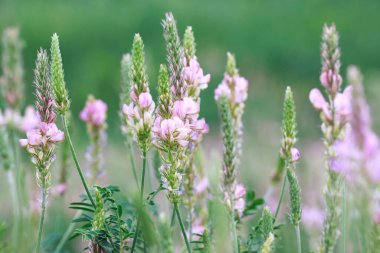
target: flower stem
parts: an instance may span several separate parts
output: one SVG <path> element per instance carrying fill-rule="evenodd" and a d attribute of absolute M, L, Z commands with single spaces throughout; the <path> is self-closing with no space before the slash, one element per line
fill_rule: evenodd
<path fill-rule="evenodd" d="M 46 206 L 47 190 L 45 189 L 46 187 L 46 182 L 45 178 L 43 181 L 43 185 L 41 187 L 42 198 L 41 209 L 41 216 L 39 226 L 38 238 L 37 242 L 36 251 L 34 252 L 39 253 L 40 251 L 41 240 L 42 238 L 43 228 L 45 216 Z"/>
<path fill-rule="evenodd" d="M 66 136 L 67 137 L 69 142 L 70 148 L 73 158 L 75 164 L 83 186 L 88 196 L 88 197 L 94 208 L 96 207 L 95 203 L 89 191 L 86 181 L 84 177 L 75 152 L 70 135 L 67 125 L 67 119 L 65 115 L 62 115 L 62 119 Z"/>
<path fill-rule="evenodd" d="M 281 205 L 286 186 L 286 174 L 284 174 L 282 187 L 281 191 L 280 196 L 276 210 L 273 223 L 275 223 L 277 219 Z"/>
<path fill-rule="evenodd" d="M 191 253 L 191 249 L 186 233 L 182 220 L 181 215 L 178 208 L 178 204 L 176 202 L 174 205 L 174 209 L 177 215 L 177 216 L 180 226 L 185 242 L 187 249 L 188 253 Z"/>
<path fill-rule="evenodd" d="M 237 234 L 236 230 L 235 217 L 234 217 L 235 215 L 233 209 L 231 212 L 232 233 L 234 244 L 234 251 L 235 253 L 239 253 L 239 248 Z"/>
<path fill-rule="evenodd" d="M 137 174 L 135 158 L 134 153 L 132 142 L 131 140 L 127 140 L 128 144 L 127 143 L 130 159 L 131 165 L 134 178 L 139 191 L 140 191 L 138 179 Z"/>
<path fill-rule="evenodd" d="M 296 236 L 297 240 L 297 247 L 298 253 L 299 253 L 303 252 L 301 250 L 301 243 L 300 228 L 298 223 L 297 225 L 295 225 Z"/>
<path fill-rule="evenodd" d="M 144 191 L 145 174 L 146 168 L 146 156 L 147 150 L 145 147 L 142 152 L 142 175 L 140 191 L 140 203 L 143 203 Z M 136 229 L 135 233 L 131 250 L 131 253 L 133 253 L 136 246 L 139 227 L 140 227 L 141 219 L 139 215 L 137 219 Z"/>
<path fill-rule="evenodd" d="M 12 238 L 13 246 L 17 246 L 17 242 L 19 235 L 19 221 L 20 213 L 18 197 L 17 191 L 17 187 L 14 174 L 11 167 L 7 172 L 7 176 L 10 188 L 12 201 L 12 207 L 14 208 L 13 219 L 14 224 L 13 225 Z"/>

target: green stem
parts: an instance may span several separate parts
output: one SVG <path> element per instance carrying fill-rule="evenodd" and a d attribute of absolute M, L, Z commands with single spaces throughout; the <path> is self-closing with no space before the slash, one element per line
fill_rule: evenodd
<path fill-rule="evenodd" d="M 234 244 L 234 251 L 235 253 L 239 253 L 238 239 L 237 236 L 236 228 L 235 217 L 234 210 L 232 210 L 231 213 L 232 232 Z"/>
<path fill-rule="evenodd" d="M 298 253 L 299 253 L 303 252 L 301 250 L 301 243 L 300 228 L 298 223 L 297 225 L 295 225 L 296 234 L 297 242 L 297 247 Z"/>
<path fill-rule="evenodd" d="M 131 140 L 127 140 L 127 142 L 130 159 L 133 174 L 138 190 L 140 191 L 138 179 L 137 174 L 135 158 L 132 142 Z"/>
<path fill-rule="evenodd" d="M 188 253 L 191 253 L 191 249 L 186 233 L 182 220 L 178 207 L 178 205 L 176 202 L 174 205 L 175 212 L 177 215 L 177 216 L 180 226 L 185 242 L 187 249 Z"/>
<path fill-rule="evenodd" d="M 38 238 L 37 242 L 36 251 L 34 252 L 39 253 L 40 251 L 41 240 L 42 238 L 43 228 L 45 216 L 46 207 L 46 203 L 47 193 L 45 188 L 46 183 L 44 179 L 41 191 L 42 192 L 42 196 L 41 211 L 42 209 L 41 216 L 39 226 Z"/>
<path fill-rule="evenodd" d="M 145 147 L 142 152 L 142 167 L 143 165 L 142 171 L 142 175 L 140 191 L 140 203 L 143 203 L 144 191 L 145 174 L 146 168 L 146 155 L 147 151 Z M 138 233 L 139 232 L 140 222 L 141 224 L 140 216 L 138 216 L 135 233 L 131 250 L 131 253 L 133 253 L 136 246 Z"/>
<path fill-rule="evenodd" d="M 343 247 L 342 245 L 343 253 L 346 253 L 346 226 L 347 206 L 346 189 L 346 184 L 344 180 L 343 185 L 343 210 L 342 214 L 343 218 L 342 230 L 342 241 Z"/>
<path fill-rule="evenodd" d="M 54 253 L 58 253 L 60 252 L 64 245 L 67 241 L 72 233 L 72 232 L 74 229 L 76 224 L 72 222 L 71 222 L 67 229 L 66 230 L 59 243 L 54 251 Z M 77 211 L 73 219 L 74 220 L 78 218 L 79 218 L 82 213 L 82 211 L 78 210 L 80 211 Z"/>
<path fill-rule="evenodd" d="M 17 191 L 17 187 L 14 174 L 13 173 L 11 168 L 7 172 L 7 176 L 10 188 L 12 201 L 12 207 L 14 208 L 13 219 L 14 224 L 13 225 L 12 238 L 13 246 L 16 247 L 19 234 L 19 220 L 20 214 L 18 196 Z"/>
<path fill-rule="evenodd" d="M 175 223 L 175 218 L 176 214 L 175 209 L 173 209 L 171 219 L 170 227 L 173 227 Z"/>
<path fill-rule="evenodd" d="M 276 210 L 273 223 L 275 223 L 277 219 L 281 205 L 286 186 L 286 175 L 284 172 L 283 182 L 281 191 L 279 200 Z"/>
<path fill-rule="evenodd" d="M 89 191 L 86 181 L 84 177 L 75 152 L 70 135 L 67 125 L 67 120 L 65 115 L 62 115 L 62 119 L 66 136 L 69 142 L 70 148 L 74 161 L 75 164 L 83 186 L 88 196 L 88 197 L 94 208 L 96 207 L 95 203 Z"/>

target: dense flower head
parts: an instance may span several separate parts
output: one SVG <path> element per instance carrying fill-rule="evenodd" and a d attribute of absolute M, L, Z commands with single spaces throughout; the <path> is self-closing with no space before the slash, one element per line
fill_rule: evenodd
<path fill-rule="evenodd" d="M 186 147 L 189 143 L 191 129 L 190 129 L 189 125 L 184 124 L 184 123 L 179 117 L 175 116 L 175 117 L 168 119 L 162 119 L 161 117 L 157 117 L 154 123 L 153 132 L 155 136 L 154 140 L 154 144 L 160 149 L 164 150 L 169 149 L 174 149 L 180 147 Z"/>
<path fill-rule="evenodd" d="M 199 98 L 200 91 L 207 88 L 210 81 L 210 74 L 204 75 L 203 71 L 198 62 L 195 58 L 191 58 L 193 59 L 190 59 L 189 64 L 184 66 L 183 71 L 183 80 L 186 86 L 188 96 L 197 98 L 198 96 Z"/>
<path fill-rule="evenodd" d="M 103 101 L 99 99 L 95 99 L 93 96 L 89 96 L 89 97 L 84 108 L 80 113 L 80 119 L 88 124 L 98 127 L 103 126 L 105 123 L 107 111 L 107 106 Z"/>
<path fill-rule="evenodd" d="M 144 45 L 140 35 L 136 34 L 134 38 L 132 49 L 132 58 L 130 66 L 130 71 L 131 87 L 129 95 L 131 103 L 127 104 L 123 104 L 122 109 L 123 114 L 126 116 L 126 130 L 133 134 L 141 149 L 148 149 L 150 145 L 152 136 L 152 126 L 154 121 L 153 114 L 155 108 L 155 104 L 150 93 L 148 83 L 145 67 Z"/>
<path fill-rule="evenodd" d="M 323 29 L 322 41 L 321 48 L 322 64 L 322 68 L 320 78 L 321 83 L 326 89 L 333 98 L 338 91 L 342 83 L 342 78 L 339 72 L 341 63 L 340 62 L 340 50 L 338 44 L 339 40 L 339 36 L 337 32 L 334 23 L 330 26 L 325 25 Z"/>
<path fill-rule="evenodd" d="M 23 80 L 23 66 L 22 51 L 24 44 L 19 37 L 19 29 L 15 27 L 11 27 L 4 30 L 3 35 L 2 72 L 3 75 L 0 78 L 0 90 L 9 108 L 16 110 L 22 102 L 23 96 L 24 85 Z"/>

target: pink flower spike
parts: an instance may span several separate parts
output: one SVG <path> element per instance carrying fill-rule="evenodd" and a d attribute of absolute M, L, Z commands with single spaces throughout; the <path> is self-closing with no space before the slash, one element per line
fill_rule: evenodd
<path fill-rule="evenodd" d="M 230 98 L 231 94 L 231 91 L 226 83 L 222 82 L 224 83 L 220 84 L 214 92 L 215 100 L 219 100 L 222 97 Z"/>
<path fill-rule="evenodd" d="M 237 184 L 235 190 L 235 198 L 238 199 L 242 198 L 244 199 L 246 194 L 246 190 L 244 186 L 245 185 L 239 184 Z"/>
<path fill-rule="evenodd" d="M 300 153 L 298 149 L 293 147 L 294 148 L 291 148 L 292 161 L 294 162 L 299 160 L 300 158 Z"/>
<path fill-rule="evenodd" d="M 125 115 L 129 118 L 135 117 L 134 116 L 134 110 L 133 103 L 131 103 L 128 105 L 124 104 L 122 110 Z"/>
<path fill-rule="evenodd" d="M 320 110 L 321 110 L 327 106 L 327 103 L 319 89 L 315 88 L 311 90 L 309 94 L 309 99 L 315 109 Z"/>
<path fill-rule="evenodd" d="M 107 110 L 107 106 L 104 102 L 100 100 L 90 96 L 86 103 L 84 109 L 80 112 L 80 116 L 81 120 L 89 124 L 91 124 L 97 126 L 103 125 L 105 121 L 106 117 Z"/>

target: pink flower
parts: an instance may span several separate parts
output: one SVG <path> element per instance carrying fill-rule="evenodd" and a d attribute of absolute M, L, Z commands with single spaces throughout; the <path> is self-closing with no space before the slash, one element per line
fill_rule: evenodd
<path fill-rule="evenodd" d="M 168 142 L 172 144 L 178 144 L 181 146 L 187 146 L 189 142 L 190 134 L 191 130 L 187 124 L 186 126 L 180 118 L 176 116 L 170 119 L 163 119 L 163 120 L 159 117 L 156 118 L 152 131 L 155 133 L 155 144 L 159 146 L 159 142 Z"/>
<path fill-rule="evenodd" d="M 93 97 L 90 97 L 87 101 L 84 109 L 80 112 L 80 116 L 81 120 L 89 124 L 95 125 L 96 126 L 100 126 L 104 124 L 106 118 L 107 106 L 104 102 L 98 99 L 94 99 Z"/>
<path fill-rule="evenodd" d="M 22 147 L 26 147 L 28 144 L 28 139 L 20 139 L 19 141 L 19 145 Z"/>
<path fill-rule="evenodd" d="M 29 145 L 33 146 L 37 146 L 41 144 L 42 144 L 42 138 L 41 131 L 38 129 L 34 129 L 27 132 L 27 140 Z M 21 140 L 22 144 L 25 144 L 25 139 Z"/>
<path fill-rule="evenodd" d="M 222 97 L 226 97 L 228 100 L 231 96 L 231 91 L 227 84 L 224 82 L 222 82 L 215 90 L 214 92 L 215 100 L 219 100 Z"/>
<path fill-rule="evenodd" d="M 192 99 L 188 97 L 186 97 L 182 100 L 176 101 L 174 102 L 173 111 L 174 116 L 176 116 L 183 120 L 188 118 L 195 119 L 198 117 L 199 112 L 200 108 L 199 104 Z"/>
<path fill-rule="evenodd" d="M 298 149 L 293 147 L 294 148 L 291 148 L 292 161 L 295 162 L 293 161 L 298 161 L 300 158 L 300 153 Z"/>
<path fill-rule="evenodd" d="M 234 78 L 235 88 L 234 87 L 235 95 L 235 100 L 234 98 L 235 103 L 242 103 L 246 100 L 247 96 L 248 88 L 248 81 L 244 78 L 239 76 Z"/>
<path fill-rule="evenodd" d="M 200 219 L 196 219 L 193 223 L 192 227 L 192 231 L 194 234 L 198 234 L 202 235 L 204 233 L 205 227 L 202 223 Z"/>
<path fill-rule="evenodd" d="M 130 119 L 134 117 L 134 108 L 133 103 L 131 103 L 128 105 L 124 104 L 122 110 L 125 115 L 129 118 L 130 118 Z"/>
<path fill-rule="evenodd" d="M 237 184 L 235 188 L 234 195 L 234 204 L 233 208 L 239 217 L 242 217 L 243 212 L 245 208 L 245 199 L 246 191 L 245 187 L 241 184 Z"/>
<path fill-rule="evenodd" d="M 61 183 L 56 185 L 52 188 L 52 191 L 53 195 L 62 195 L 66 192 L 67 188 L 67 184 L 65 183 Z"/>
<path fill-rule="evenodd" d="M 320 81 L 322 85 L 326 88 L 330 87 L 329 86 L 329 79 L 327 71 L 325 71 L 321 73 L 320 77 Z"/>
<path fill-rule="evenodd" d="M 40 120 L 38 115 L 32 106 L 27 106 L 25 112 L 25 114 L 21 122 L 21 126 L 20 127 L 24 132 L 28 132 L 30 130 L 34 129 L 38 127 L 40 123 Z"/>
<path fill-rule="evenodd" d="M 41 131 L 44 136 L 46 136 L 47 140 L 51 142 L 60 142 L 64 140 L 64 133 L 58 129 L 55 123 L 48 123 L 42 122 L 41 125 Z"/>
<path fill-rule="evenodd" d="M 210 74 L 205 75 L 204 77 L 203 72 L 203 71 L 199 64 L 195 58 L 192 58 L 189 63 L 189 66 L 184 67 L 183 70 L 183 77 L 185 82 L 188 87 L 188 88 L 192 89 L 199 90 L 207 88 L 208 84 L 210 81 Z"/>
<path fill-rule="evenodd" d="M 146 93 L 141 93 L 139 96 L 139 105 L 143 108 L 148 108 L 152 105 L 153 99 L 152 101 L 152 97 L 150 93 L 144 92 Z"/>
<path fill-rule="evenodd" d="M 320 110 L 321 110 L 327 107 L 328 105 L 322 94 L 319 89 L 315 88 L 311 90 L 309 94 L 309 99 L 315 109 Z"/>

